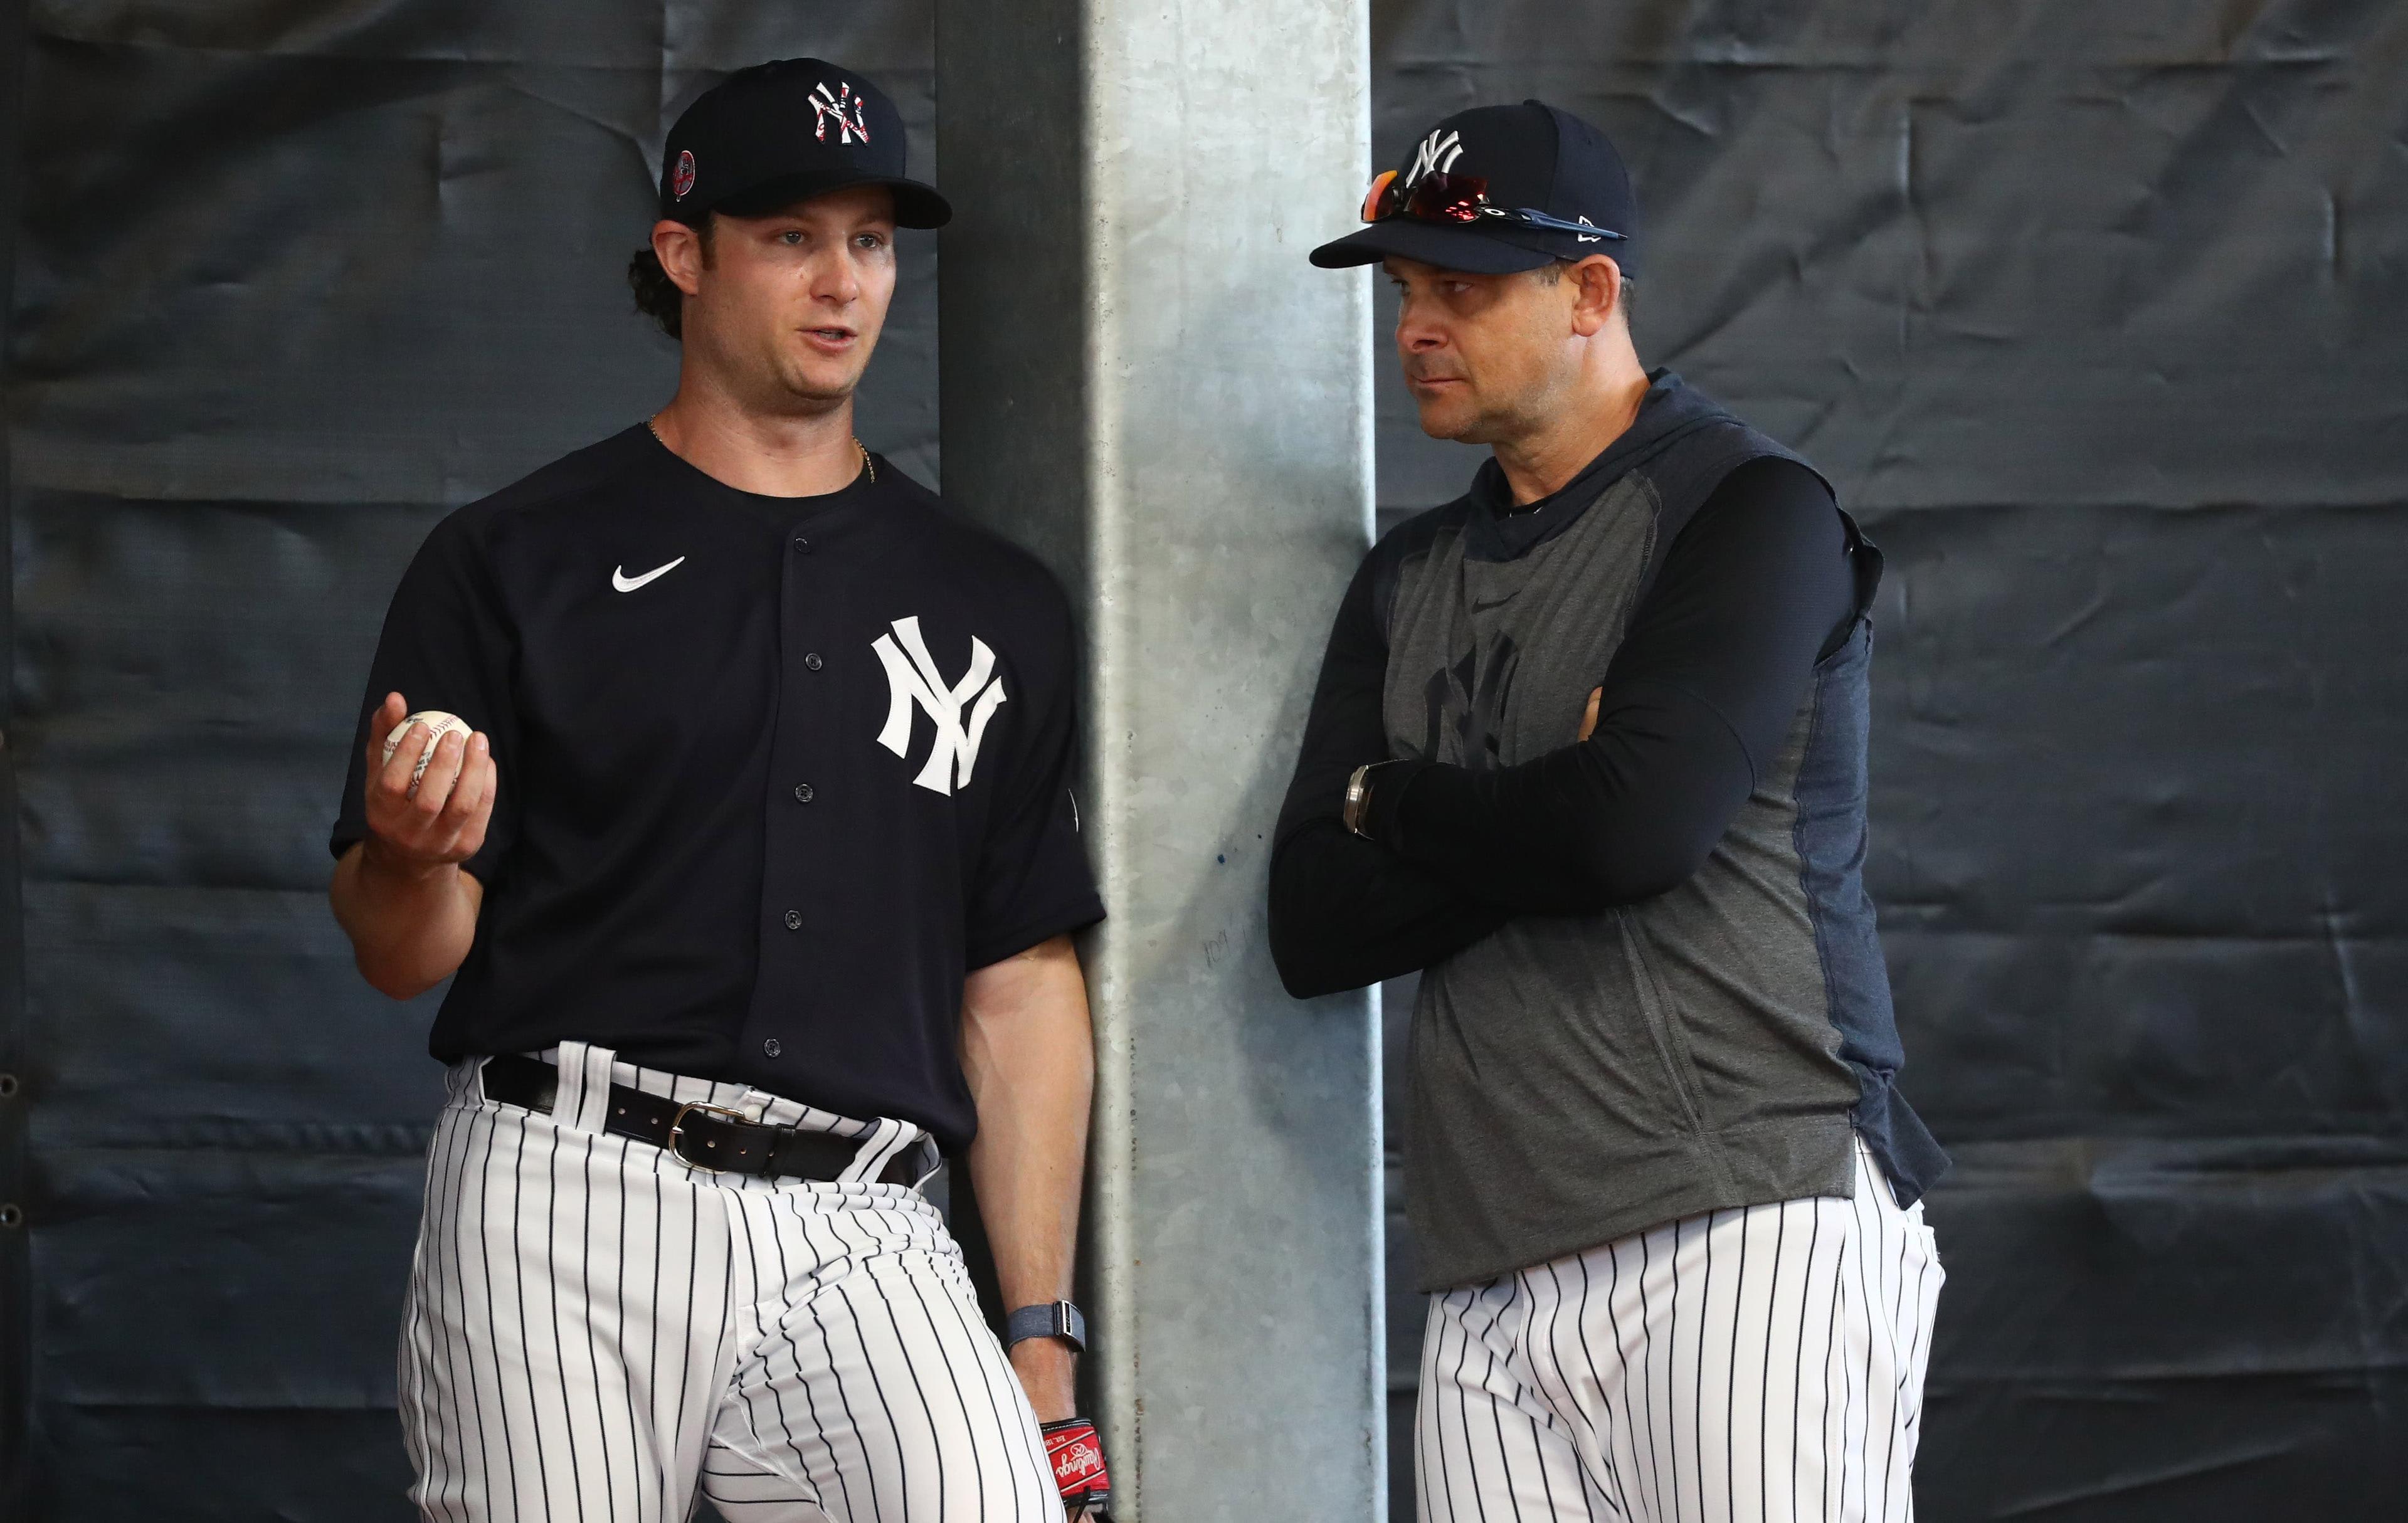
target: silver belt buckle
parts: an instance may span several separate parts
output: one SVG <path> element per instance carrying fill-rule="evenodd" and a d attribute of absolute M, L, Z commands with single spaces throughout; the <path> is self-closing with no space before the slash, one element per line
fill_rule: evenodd
<path fill-rule="evenodd" d="M 683 1122 L 690 1114 L 700 1112 L 740 1123 L 748 1120 L 740 1111 L 710 1103 L 694 1102 L 681 1104 L 673 1117 L 668 1135 L 668 1149 L 674 1157 L 695 1168 L 716 1174 L 732 1171 L 686 1156 L 678 1145 Z M 716 1147 L 714 1142 L 706 1144 Z"/>

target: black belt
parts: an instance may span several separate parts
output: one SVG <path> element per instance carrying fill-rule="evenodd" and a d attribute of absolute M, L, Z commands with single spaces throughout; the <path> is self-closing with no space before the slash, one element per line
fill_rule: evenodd
<path fill-rule="evenodd" d="M 824 1132 L 753 1123 L 724 1106 L 678 1101 L 614 1084 L 609 1090 L 608 1133 L 661 1147 L 686 1163 L 710 1171 L 833 1183 L 855 1162 L 861 1141 Z M 488 1058 L 480 1072 L 485 1098 L 536 1111 L 551 1111 L 556 1099 L 558 1076 L 552 1064 L 514 1054 Z M 909 1147 L 879 1173 L 876 1183 L 912 1185 L 925 1171 L 925 1144 Z"/>

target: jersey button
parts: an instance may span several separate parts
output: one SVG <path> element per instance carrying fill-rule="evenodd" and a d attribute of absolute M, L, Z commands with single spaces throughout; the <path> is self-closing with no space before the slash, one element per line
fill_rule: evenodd
<path fill-rule="evenodd" d="M 790 931 L 798 930 L 802 927 L 803 917 L 799 911 L 790 910 L 784 912 L 783 923 Z"/>
<path fill-rule="evenodd" d="M 805 554 L 812 553 L 812 544 L 806 537 L 798 536 L 793 539 L 794 546 L 798 553 Z"/>
<path fill-rule="evenodd" d="M 763 1044 L 763 1050 L 766 1056 L 772 1059 L 779 1057 L 782 1052 L 781 1044 L 778 1039 L 771 1038 L 764 1041 Z"/>
<path fill-rule="evenodd" d="M 795 797 L 799 804 L 810 804 L 815 797 L 815 789 L 806 782 L 796 785 L 793 791 Z"/>
<path fill-rule="evenodd" d="M 817 652 L 809 652 L 803 656 L 803 663 L 807 669 L 813 672 L 821 671 L 824 664 L 822 656 Z"/>

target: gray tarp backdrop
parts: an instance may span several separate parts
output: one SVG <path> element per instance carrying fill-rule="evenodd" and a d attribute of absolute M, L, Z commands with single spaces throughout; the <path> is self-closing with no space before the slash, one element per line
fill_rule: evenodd
<path fill-rule="evenodd" d="M 1929 1519 L 2387 1518 L 2408 1479 L 2408 9 L 2374 0 L 2287 4 L 1439 4 L 1372 6 L 1379 155 L 1457 106 L 1538 93 L 1597 120 L 1627 151 L 1650 220 L 1640 345 L 1820 462 L 1885 547 L 1870 866 L 1911 1058 L 1904 1087 L 1960 1161 L 1929 1207 L 1949 1269 L 1918 1479 Z M 656 406 L 675 356 L 628 311 L 620 269 L 647 225 L 651 163 L 669 117 L 718 70 L 816 50 L 876 73 L 901 100 L 923 164 L 934 132 L 927 6 L 228 0 L 207 7 L 50 0 L 0 21 L 7 121 L 8 653 L 0 973 L 0 1491 L 11 1518 L 403 1517 L 390 1358 L 437 1076 L 421 1045 L 432 1003 L 393 1007 L 360 984 L 323 905 L 324 838 L 370 644 L 399 568 L 437 515 Z M 864 398 L 864 437 L 919 475 L 936 477 L 934 239 L 907 235 L 905 289 Z M 1454 496 L 1477 457 L 1424 440 L 1383 365 L 1379 501 L 1396 512 Z M 1395 1379 L 1410 1384 L 1418 1309 L 1392 1307 Z M 1360 185 L 1334 185 L 1330 230 L 1346 226 Z"/>

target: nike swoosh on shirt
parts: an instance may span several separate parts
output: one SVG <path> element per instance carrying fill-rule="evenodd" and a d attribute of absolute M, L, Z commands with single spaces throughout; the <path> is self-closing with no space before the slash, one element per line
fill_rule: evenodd
<path fill-rule="evenodd" d="M 687 557 L 681 556 L 674 560 L 640 575 L 631 578 L 624 573 L 623 567 L 613 568 L 612 584 L 618 592 L 624 593 L 636 590 L 649 583 L 682 564 Z"/>

